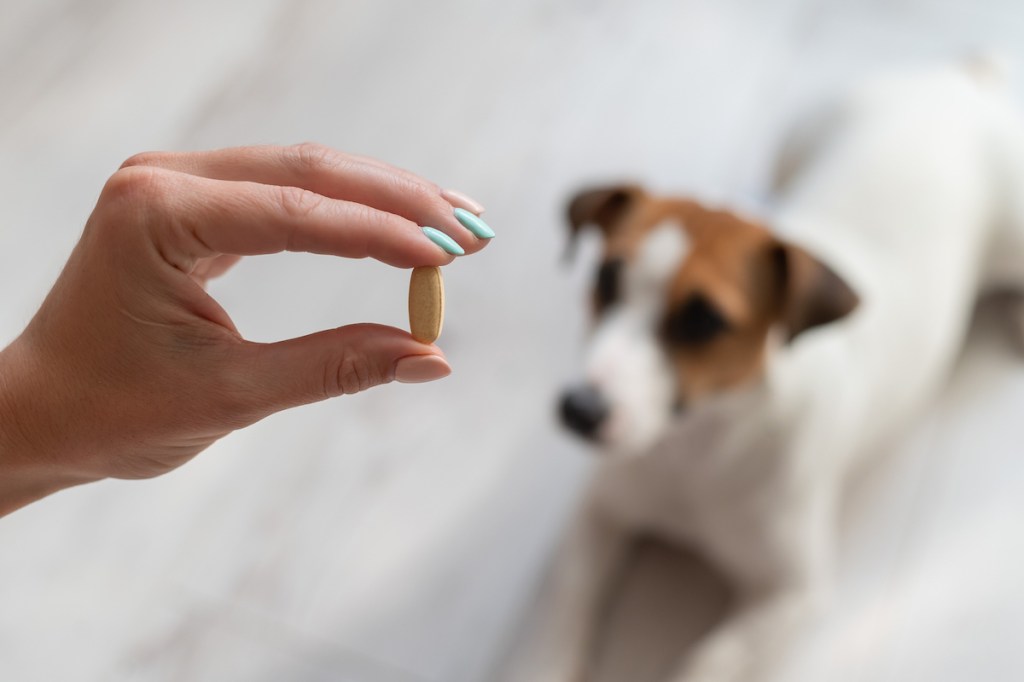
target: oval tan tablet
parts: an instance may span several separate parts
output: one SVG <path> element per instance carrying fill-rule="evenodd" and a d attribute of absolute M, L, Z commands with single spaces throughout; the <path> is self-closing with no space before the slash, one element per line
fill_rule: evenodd
<path fill-rule="evenodd" d="M 423 343 L 432 343 L 439 337 L 443 326 L 444 310 L 444 295 L 443 280 L 440 267 L 414 267 L 411 275 L 409 291 L 409 308 L 410 330 L 413 338 Z"/>

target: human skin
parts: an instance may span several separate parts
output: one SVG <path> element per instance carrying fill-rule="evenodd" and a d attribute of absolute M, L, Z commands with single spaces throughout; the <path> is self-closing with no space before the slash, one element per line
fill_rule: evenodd
<path fill-rule="evenodd" d="M 442 378 L 452 371 L 438 346 L 416 342 L 404 329 L 358 323 L 276 343 L 255 343 L 242 338 L 225 310 L 204 291 L 208 280 L 226 272 L 241 256 L 291 251 L 355 258 L 370 257 L 399 268 L 448 265 L 454 258 L 423 235 L 419 226 L 432 226 L 448 234 L 470 255 L 487 245 L 455 220 L 448 193 L 429 181 L 376 160 L 345 154 L 322 146 L 307 144 L 290 147 L 252 147 L 190 153 L 147 153 L 132 157 L 107 181 L 79 241 L 57 281 L 25 331 L 0 353 L 0 516 L 66 487 L 107 478 L 150 478 L 179 467 L 220 438 L 280 410 L 367 389 L 390 381 L 417 382 Z"/>

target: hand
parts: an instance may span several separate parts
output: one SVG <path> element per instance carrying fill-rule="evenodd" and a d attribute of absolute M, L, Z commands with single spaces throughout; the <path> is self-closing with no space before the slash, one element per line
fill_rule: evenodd
<path fill-rule="evenodd" d="M 207 280 L 224 272 L 243 255 L 300 251 L 354 258 L 371 257 L 398 268 L 447 264 L 454 259 L 424 235 L 419 226 L 433 226 L 450 236 L 469 254 L 487 244 L 460 225 L 447 198 L 472 210 L 460 197 L 412 174 L 374 160 L 351 156 L 313 145 L 283 148 L 259 147 L 196 153 L 149 153 L 130 158 L 107 182 L 82 236 L 51 292 L 23 334 L 0 354 L 0 515 L 68 485 L 106 478 L 146 478 L 175 469 L 224 435 L 282 409 L 364 390 L 391 381 L 418 382 L 441 378 L 451 371 L 439 347 L 419 343 L 403 330 L 377 325 L 353 325 L 276 343 L 256 343 L 243 340 L 226 312 L 203 290 Z"/>

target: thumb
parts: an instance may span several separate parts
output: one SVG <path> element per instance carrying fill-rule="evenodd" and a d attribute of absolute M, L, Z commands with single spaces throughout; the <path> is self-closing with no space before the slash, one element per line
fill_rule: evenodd
<path fill-rule="evenodd" d="M 419 383 L 440 379 L 450 374 L 451 369 L 439 348 L 414 340 L 408 332 L 392 327 L 374 324 L 354 324 L 276 343 L 264 344 L 246 344 L 253 356 L 247 361 L 249 389 L 263 408 L 270 412 L 348 394 L 353 394 L 388 382 Z"/>

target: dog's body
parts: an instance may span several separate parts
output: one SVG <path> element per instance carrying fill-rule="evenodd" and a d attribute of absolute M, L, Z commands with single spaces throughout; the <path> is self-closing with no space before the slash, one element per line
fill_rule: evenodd
<path fill-rule="evenodd" d="M 598 223 L 610 248 L 626 252 L 622 291 L 599 282 L 597 319 L 586 379 L 601 396 L 601 406 L 572 406 L 569 422 L 607 450 L 545 588 L 542 615 L 520 682 L 574 682 L 584 679 L 589 649 L 607 589 L 633 537 L 643 533 L 691 547 L 720 569 L 735 588 L 736 609 L 681 660 L 672 682 L 736 682 L 758 677 L 781 642 L 827 595 L 837 507 L 847 475 L 922 409 L 947 376 L 960 348 L 976 297 L 994 287 L 1024 291 L 1024 127 L 1012 107 L 990 83 L 984 63 L 874 80 L 806 127 L 782 152 L 778 179 L 781 194 L 771 224 L 784 243 L 740 218 L 696 208 L 692 203 L 652 199 L 638 191 L 583 195 L 574 204 L 574 222 Z M 769 248 L 784 273 L 779 296 L 760 297 L 775 272 L 761 256 L 728 256 L 733 250 L 760 254 Z M 685 322 L 653 324 L 672 303 L 675 290 L 684 302 Z M 681 416 L 650 417 L 680 400 L 685 404 Z M 727 365 L 713 378 L 703 378 L 707 363 Z M 711 242 L 713 231 L 736 235 L 724 244 Z M 799 254 L 810 252 L 828 264 L 806 260 Z"/>

